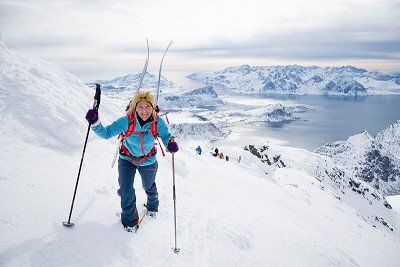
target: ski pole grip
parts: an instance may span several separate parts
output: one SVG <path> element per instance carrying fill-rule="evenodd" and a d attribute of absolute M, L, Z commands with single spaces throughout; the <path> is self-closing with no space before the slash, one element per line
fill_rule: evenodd
<path fill-rule="evenodd" d="M 96 93 L 94 97 L 95 101 L 94 102 L 93 108 L 94 108 L 98 109 L 100 104 L 101 92 L 100 86 L 102 85 L 98 84 L 95 84 L 96 86 Z"/>

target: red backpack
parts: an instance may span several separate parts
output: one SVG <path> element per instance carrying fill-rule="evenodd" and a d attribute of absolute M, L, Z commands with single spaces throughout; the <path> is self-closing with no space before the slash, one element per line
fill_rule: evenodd
<path fill-rule="evenodd" d="M 154 139 L 157 140 L 160 146 L 163 156 L 165 156 L 165 153 L 161 145 L 159 138 L 157 126 L 158 116 L 157 112 L 153 117 L 153 121 L 151 123 L 149 132 L 143 131 L 135 132 L 136 122 L 136 113 L 128 115 L 128 128 L 125 134 L 120 134 L 119 137 L 121 143 L 120 154 L 128 156 L 133 164 L 137 164 L 138 166 L 142 163 L 148 158 L 154 156 L 157 152 L 155 145 L 152 148 L 148 153 L 142 156 L 138 157 L 133 156 L 129 151 L 123 144 L 124 137 L 129 137 L 130 135 L 135 134 L 139 135 L 140 145 L 142 153 L 143 154 L 146 152 L 144 151 L 143 136 L 145 134 L 149 134 L 153 135 Z"/>

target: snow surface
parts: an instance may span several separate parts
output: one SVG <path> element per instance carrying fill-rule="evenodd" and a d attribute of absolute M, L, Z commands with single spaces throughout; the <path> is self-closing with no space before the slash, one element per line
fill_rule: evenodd
<path fill-rule="evenodd" d="M 93 92 L 68 73 L 50 64 L 14 54 L 2 45 L 0 49 L 1 70 L 0 75 L 1 116 L 0 125 L 2 133 L 0 156 L 0 266 L 233 266 L 275 266 L 287 265 L 322 266 L 330 265 L 353 266 L 400 266 L 400 216 L 386 205 L 384 198 L 370 187 L 337 168 L 333 160 L 305 150 L 280 146 L 268 142 L 256 143 L 251 136 L 244 140 L 262 155 L 261 159 L 242 146 L 219 146 L 220 151 L 231 158 L 227 161 L 213 157 L 209 152 L 213 147 L 209 142 L 178 138 L 180 150 L 175 156 L 177 207 L 177 240 L 181 253 L 173 254 L 174 233 L 171 154 L 164 157 L 158 154 L 159 168 L 157 179 L 160 201 L 159 213 L 156 219 L 146 218 L 137 234 L 127 233 L 118 221 L 119 199 L 117 193 L 117 168 L 111 169 L 110 165 L 115 149 L 116 139 L 104 140 L 90 134 L 71 221 L 75 223 L 75 228 L 64 228 L 61 222 L 67 220 L 87 126 L 83 114 L 92 105 Z M 103 98 L 100 107 L 100 116 L 105 124 L 119 117 L 124 111 L 110 108 L 118 104 L 118 100 Z M 137 176 L 135 183 L 138 204 L 145 202 L 145 195 Z M 172 123 L 193 115 L 183 112 L 167 114 Z M 200 144 L 205 152 L 200 156 L 195 154 L 194 149 Z M 349 186 L 350 181 L 356 182 L 361 193 L 353 186 Z M 268 157 L 275 163 L 262 162 Z M 284 165 L 274 159 L 279 156 Z M 31 119 L 25 118 L 27 110 Z"/>

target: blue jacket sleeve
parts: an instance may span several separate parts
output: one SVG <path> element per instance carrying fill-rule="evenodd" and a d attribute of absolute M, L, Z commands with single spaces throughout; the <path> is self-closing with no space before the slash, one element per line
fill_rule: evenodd
<path fill-rule="evenodd" d="M 160 137 L 165 147 L 167 147 L 169 140 L 171 137 L 171 135 L 169 131 L 168 127 L 165 122 L 161 117 L 158 117 L 158 120 L 157 125 L 159 137 Z"/>
<path fill-rule="evenodd" d="M 109 126 L 105 127 L 100 123 L 92 127 L 93 131 L 100 137 L 106 139 L 108 139 L 118 134 L 127 132 L 128 126 L 128 120 L 127 116 L 124 116 L 115 121 L 111 124 Z"/>

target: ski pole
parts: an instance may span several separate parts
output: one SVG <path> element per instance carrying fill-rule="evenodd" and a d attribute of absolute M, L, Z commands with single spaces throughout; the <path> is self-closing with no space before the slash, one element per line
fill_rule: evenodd
<path fill-rule="evenodd" d="M 175 170 L 174 157 L 174 153 L 172 153 L 172 162 L 173 180 L 173 192 L 174 210 L 174 218 L 175 236 L 175 247 L 173 249 L 175 253 L 181 252 L 180 251 L 180 250 L 181 249 L 177 248 L 177 238 L 176 215 L 176 200 L 175 183 Z"/>
<path fill-rule="evenodd" d="M 84 157 L 86 147 L 90 130 L 91 124 L 92 123 L 89 123 L 86 136 L 81 159 L 77 178 L 75 186 L 75 188 L 72 201 L 70 210 L 69 215 L 68 222 L 63 222 L 64 227 L 73 227 L 74 225 L 75 224 L 70 222 L 73 208 L 77 190 L 80 175 Z M 98 109 L 100 104 L 100 94 L 101 96 L 100 84 L 96 84 L 96 93 L 94 99 L 93 108 L 94 108 Z"/>

